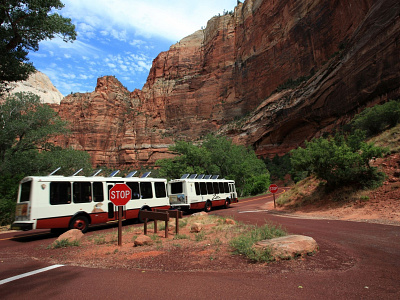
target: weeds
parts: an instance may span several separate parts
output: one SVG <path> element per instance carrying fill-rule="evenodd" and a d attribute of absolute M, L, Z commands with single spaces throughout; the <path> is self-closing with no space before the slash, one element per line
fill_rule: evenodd
<path fill-rule="evenodd" d="M 270 249 L 263 249 L 265 250 L 255 249 L 253 246 L 256 242 L 267 239 L 283 236 L 287 234 L 282 228 L 267 224 L 261 227 L 249 226 L 249 230 L 248 230 L 231 240 L 230 243 L 231 247 L 233 247 L 235 254 L 243 255 L 252 261 L 259 262 L 266 262 L 274 260 Z"/>
<path fill-rule="evenodd" d="M 178 234 L 174 236 L 174 240 L 183 239 L 189 239 L 189 236 L 188 236 L 184 234 Z"/>
<path fill-rule="evenodd" d="M 64 248 L 71 247 L 80 246 L 80 241 L 76 240 L 71 241 L 68 239 L 63 239 L 61 240 L 57 240 L 53 243 L 47 247 L 47 249 L 51 249 Z"/>

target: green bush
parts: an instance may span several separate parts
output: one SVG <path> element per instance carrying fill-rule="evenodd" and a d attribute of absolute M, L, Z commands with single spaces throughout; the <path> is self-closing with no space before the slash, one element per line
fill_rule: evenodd
<path fill-rule="evenodd" d="M 362 130 L 367 132 L 367 136 L 372 136 L 384 131 L 389 128 L 396 126 L 400 121 L 400 102 L 392 100 L 384 104 L 365 109 L 364 111 L 357 115 L 355 117 L 350 124 L 351 130 Z"/>
<path fill-rule="evenodd" d="M 318 179 L 326 180 L 328 189 L 344 185 L 348 185 L 357 184 L 363 187 L 373 187 L 381 184 L 384 177 L 383 173 L 377 171 L 377 169 L 369 164 L 371 159 L 383 156 L 386 150 L 375 146 L 371 143 L 363 142 L 365 135 L 362 131 L 357 131 L 346 139 L 341 133 L 333 137 L 314 139 L 310 142 L 306 142 L 306 147 L 296 149 L 291 151 L 291 159 L 294 169 L 301 171 L 306 171 L 310 174 L 315 174 Z"/>

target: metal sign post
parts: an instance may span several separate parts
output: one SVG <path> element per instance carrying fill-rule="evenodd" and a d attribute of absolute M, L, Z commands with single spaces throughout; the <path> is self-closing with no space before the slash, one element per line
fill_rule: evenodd
<path fill-rule="evenodd" d="M 273 194 L 274 206 L 275 209 L 276 207 L 275 194 L 278 190 L 278 186 L 275 184 L 271 184 L 269 187 L 269 191 Z"/>
<path fill-rule="evenodd" d="M 123 210 L 123 206 L 126 205 L 131 198 L 132 192 L 130 188 L 126 184 L 122 183 L 117 183 L 110 189 L 109 194 L 109 198 L 111 202 L 113 202 L 114 205 L 118 206 L 118 246 L 122 246 L 122 224 Z"/>

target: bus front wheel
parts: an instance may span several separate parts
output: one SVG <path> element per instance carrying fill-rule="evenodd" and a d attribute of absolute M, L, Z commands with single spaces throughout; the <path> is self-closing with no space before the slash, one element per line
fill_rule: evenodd
<path fill-rule="evenodd" d="M 82 233 L 86 233 L 88 229 L 89 225 L 89 223 L 88 219 L 84 216 L 77 216 L 72 220 L 70 224 L 69 229 L 77 229 L 82 231 Z"/>
<path fill-rule="evenodd" d="M 209 212 L 211 211 L 212 205 L 211 201 L 207 200 L 209 201 L 206 201 L 204 210 L 206 211 L 204 212 Z"/>
<path fill-rule="evenodd" d="M 225 209 L 229 208 L 230 204 L 230 200 L 228 199 L 225 200 L 224 208 L 227 208 Z"/>

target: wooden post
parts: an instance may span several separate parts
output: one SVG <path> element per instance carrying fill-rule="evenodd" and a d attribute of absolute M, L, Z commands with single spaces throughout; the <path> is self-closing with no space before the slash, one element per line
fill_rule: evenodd
<path fill-rule="evenodd" d="M 179 218 L 177 215 L 175 224 L 176 228 L 176 234 L 179 234 Z"/>
<path fill-rule="evenodd" d="M 148 218 L 145 218 L 144 227 L 144 235 L 147 235 L 147 224 Z"/>
<path fill-rule="evenodd" d="M 154 223 L 154 233 L 157 233 L 158 230 L 157 225 L 158 222 L 155 218 Z"/>
<path fill-rule="evenodd" d="M 165 219 L 165 238 L 168 238 L 168 217 L 167 219 L 166 221 Z M 167 211 L 167 216 L 168 216 L 168 212 Z"/>

